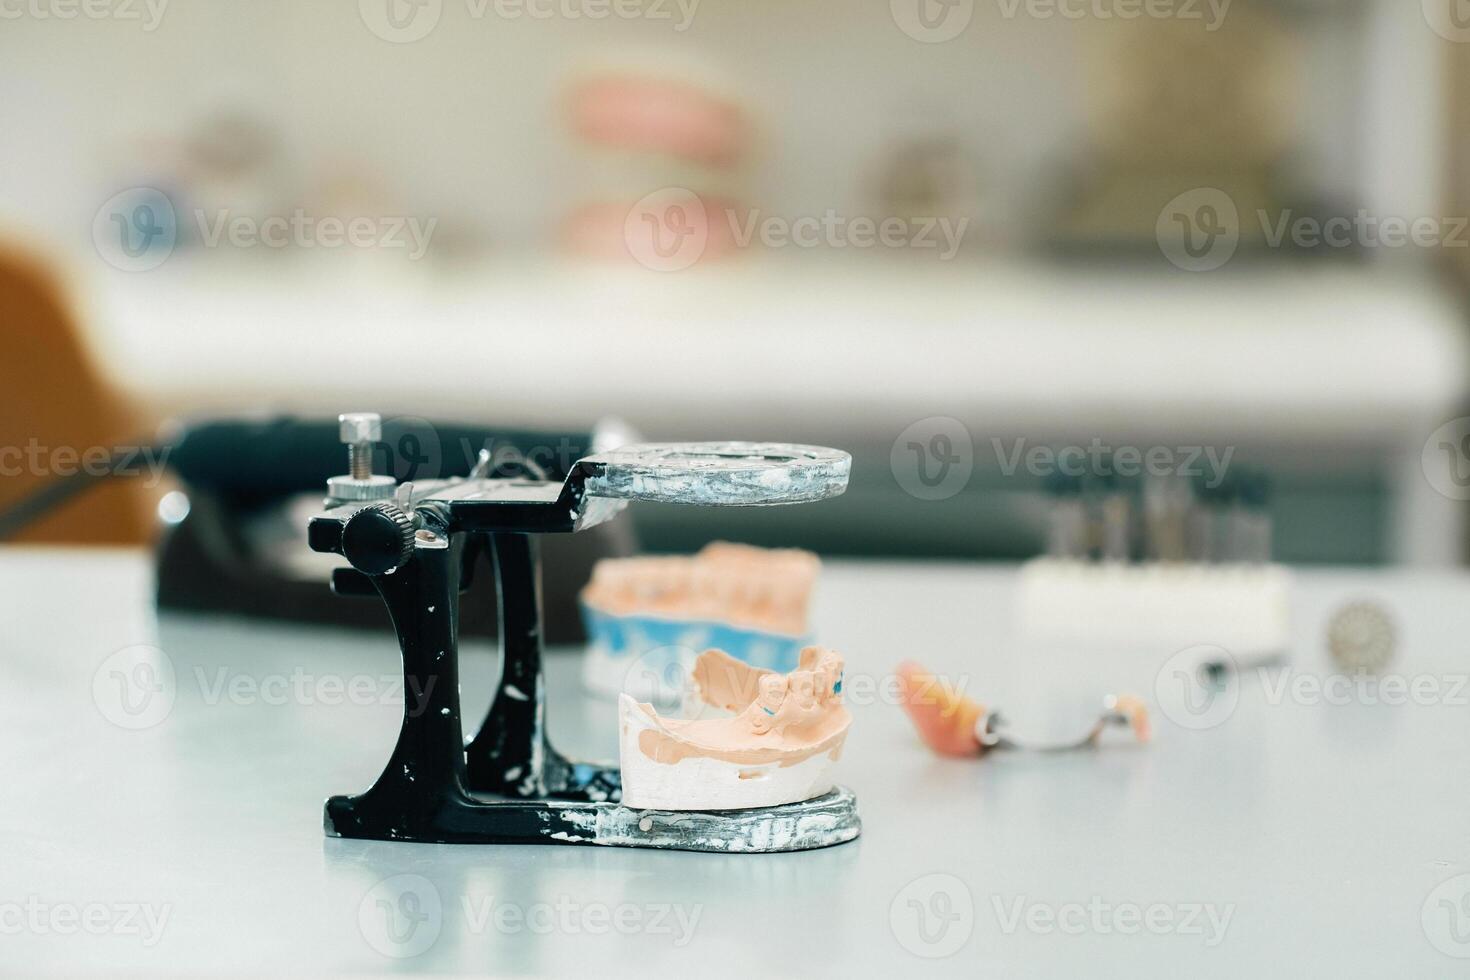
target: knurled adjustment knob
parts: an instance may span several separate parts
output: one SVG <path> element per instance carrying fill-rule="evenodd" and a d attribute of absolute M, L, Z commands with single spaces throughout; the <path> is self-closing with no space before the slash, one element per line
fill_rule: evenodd
<path fill-rule="evenodd" d="M 382 502 L 362 508 L 352 515 L 344 526 L 341 539 L 342 553 L 354 568 L 369 575 L 385 575 L 407 563 L 413 552 L 415 531 L 413 520 L 402 508 L 391 502 Z"/>

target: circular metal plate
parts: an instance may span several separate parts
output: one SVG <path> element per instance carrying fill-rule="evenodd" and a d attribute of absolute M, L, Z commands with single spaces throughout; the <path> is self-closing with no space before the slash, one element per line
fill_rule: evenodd
<path fill-rule="evenodd" d="M 585 491 L 592 496 L 703 505 L 752 506 L 809 502 L 839 495 L 846 489 L 851 465 L 851 455 L 835 449 L 787 444 L 735 442 L 637 444 L 594 455 L 585 461 L 601 465 L 601 472 L 588 478 Z"/>

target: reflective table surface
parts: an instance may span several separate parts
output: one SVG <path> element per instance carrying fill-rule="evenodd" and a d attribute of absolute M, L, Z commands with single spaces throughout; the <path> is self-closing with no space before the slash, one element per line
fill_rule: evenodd
<path fill-rule="evenodd" d="M 1208 718 L 1157 716 L 1155 742 L 1067 754 L 998 754 L 979 762 L 935 760 L 918 745 L 892 698 L 890 670 L 902 658 L 920 659 L 988 702 L 1015 651 L 1006 639 L 1013 567 L 828 564 L 817 598 L 816 635 L 848 657 L 847 695 L 856 719 L 839 772 L 858 796 L 866 829 L 856 842 L 807 854 L 721 855 L 560 846 L 494 848 L 331 840 L 321 834 L 322 800 L 369 786 L 395 738 L 403 698 L 392 632 L 359 633 L 226 618 L 153 616 L 147 560 L 141 553 L 16 550 L 0 551 L 0 759 L 0 973 L 279 974 L 447 972 L 483 975 L 910 976 L 1454 976 L 1469 967 L 1470 915 L 1470 689 L 1470 576 L 1319 571 L 1299 576 L 1291 667 L 1243 674 L 1229 710 Z M 1363 595 L 1383 601 L 1399 625 L 1398 685 L 1334 685 L 1323 636 L 1330 611 Z M 574 651 L 551 655 L 550 731 L 564 751 L 588 757 L 616 755 L 615 705 L 582 694 Z M 496 660 L 490 646 L 469 645 L 463 658 L 465 712 L 473 718 L 488 698 Z"/>

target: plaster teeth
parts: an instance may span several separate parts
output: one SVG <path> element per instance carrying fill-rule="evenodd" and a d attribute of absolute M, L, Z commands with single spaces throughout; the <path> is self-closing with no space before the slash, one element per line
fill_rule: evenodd
<path fill-rule="evenodd" d="M 791 635 L 805 634 L 810 595 L 821 565 L 816 555 L 796 549 L 767 549 L 716 541 L 693 556 L 606 559 L 597 564 L 581 599 L 590 605 L 616 615 L 647 614 L 693 620 L 711 620 Z"/>
<path fill-rule="evenodd" d="M 800 668 L 785 675 L 753 667 L 712 648 L 697 659 L 692 674 L 698 698 L 709 706 L 732 714 L 721 717 L 664 718 L 625 693 L 619 697 L 621 771 L 625 806 L 672 811 L 736 810 L 794 803 L 819 797 L 831 789 L 833 772 L 852 720 L 833 686 L 842 671 L 842 657 L 822 647 L 803 648 Z"/>

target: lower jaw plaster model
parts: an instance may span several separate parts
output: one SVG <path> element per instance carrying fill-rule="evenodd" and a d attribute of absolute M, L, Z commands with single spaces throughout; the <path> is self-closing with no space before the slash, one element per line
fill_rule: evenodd
<path fill-rule="evenodd" d="M 802 649 L 798 668 L 787 675 L 752 667 L 719 650 L 707 650 L 694 664 L 693 679 L 700 702 L 734 714 L 720 718 L 662 719 L 652 707 L 625 694 L 620 697 L 620 745 L 624 805 L 635 809 L 680 810 L 729 810 L 773 806 L 813 799 L 833 789 L 832 775 L 852 720 L 840 697 L 844 661 L 837 653 L 814 646 Z"/>
<path fill-rule="evenodd" d="M 1047 751 L 1077 749 L 1096 745 L 1105 730 L 1111 727 L 1128 727 L 1139 743 L 1146 743 L 1152 735 L 1145 705 L 1137 697 L 1110 695 L 1103 699 L 1103 712 L 1095 719 L 1079 719 L 1077 737 L 1047 744 L 1019 740 L 1008 734 L 1003 716 L 960 694 L 943 681 L 911 662 L 905 662 L 898 669 L 904 707 L 922 740 L 938 755 L 953 757 L 978 757 L 995 748 L 1020 748 Z"/>

